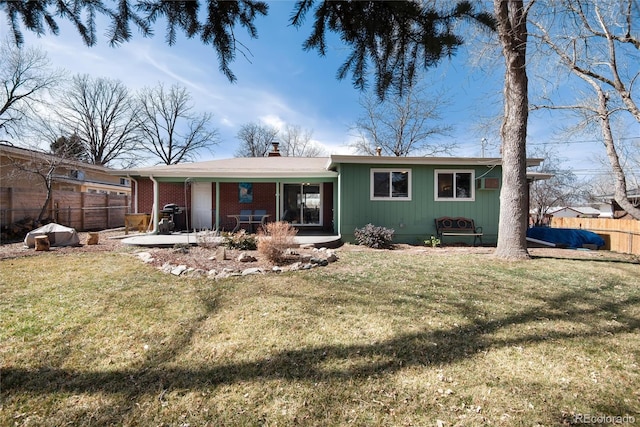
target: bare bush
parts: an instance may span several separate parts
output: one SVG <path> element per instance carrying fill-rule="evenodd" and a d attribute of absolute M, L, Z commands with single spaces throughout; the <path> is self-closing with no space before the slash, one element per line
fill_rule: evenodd
<path fill-rule="evenodd" d="M 222 243 L 222 239 L 220 237 L 220 233 L 215 230 L 205 230 L 197 233 L 197 238 L 198 246 L 208 249 L 214 249 L 218 247 Z"/>
<path fill-rule="evenodd" d="M 265 225 L 265 233 L 261 235 L 258 241 L 258 249 L 259 253 L 270 261 L 277 264 L 282 263 L 285 259 L 286 250 L 296 246 L 295 239 L 294 239 L 298 231 L 287 222 L 282 221 L 280 222 L 272 222 Z"/>

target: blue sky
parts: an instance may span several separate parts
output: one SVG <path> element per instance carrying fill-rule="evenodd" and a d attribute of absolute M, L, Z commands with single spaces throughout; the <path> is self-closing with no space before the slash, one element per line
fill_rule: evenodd
<path fill-rule="evenodd" d="M 218 60 L 212 48 L 194 40 L 179 38 L 176 44 L 170 47 L 165 43 L 163 27 L 157 28 L 155 37 L 145 38 L 136 33 L 131 41 L 115 48 L 109 47 L 105 36 L 100 38 L 97 46 L 86 47 L 77 33 L 67 25 L 63 25 L 60 36 L 37 37 L 25 31 L 27 45 L 40 46 L 48 55 L 54 66 L 67 70 L 69 75 L 87 73 L 121 80 L 132 90 L 162 82 L 166 85 L 179 83 L 187 87 L 193 97 L 196 110 L 213 113 L 213 126 L 219 130 L 222 142 L 213 149 L 213 154 L 203 153 L 202 159 L 232 157 L 239 144 L 236 135 L 241 125 L 250 122 L 260 122 L 278 127 L 296 125 L 313 131 L 313 140 L 331 154 L 353 154 L 349 146 L 354 137 L 350 128 L 363 111 L 358 102 L 360 92 L 352 87 L 350 79 L 336 80 L 336 73 L 347 52 L 335 37 L 331 38 L 327 55 L 321 58 L 315 51 L 304 52 L 301 45 L 309 33 L 310 15 L 304 28 L 296 29 L 287 24 L 294 3 L 290 1 L 270 1 L 269 15 L 256 20 L 259 38 L 251 39 L 238 29 L 237 34 L 250 51 L 246 58 L 240 53 L 231 66 L 238 80 L 231 84 L 218 69 Z M 479 131 L 478 125 L 483 119 L 501 113 L 503 63 L 482 69 L 468 67 L 466 49 L 460 49 L 460 54 L 425 74 L 431 84 L 445 90 L 452 101 L 440 111 L 444 121 L 454 127 L 451 137 L 460 148 L 453 154 L 463 156 L 481 156 L 482 137 L 488 140 L 485 156 L 499 156 L 497 128 L 490 132 Z M 575 168 L 595 169 L 592 150 L 584 150 L 587 144 L 557 145 L 559 155 Z M 542 144 L 551 141 L 553 130 L 549 114 L 532 115 L 529 127 L 529 145 Z"/>

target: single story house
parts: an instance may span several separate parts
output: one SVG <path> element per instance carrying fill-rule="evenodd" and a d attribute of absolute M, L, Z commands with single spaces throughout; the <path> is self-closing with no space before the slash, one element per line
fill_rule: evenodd
<path fill-rule="evenodd" d="M 341 236 L 343 241 L 354 241 L 354 230 L 369 223 L 395 229 L 394 241 L 415 244 L 436 234 L 434 219 L 443 216 L 472 218 L 484 231 L 483 242 L 491 244 L 497 241 L 502 171 L 500 158 L 433 157 L 399 157 L 336 155 L 314 158 L 285 157 L 275 156 L 255 158 L 236 158 L 130 169 L 118 172 L 132 182 L 133 212 L 153 213 L 156 232 L 160 214 L 166 205 L 173 204 L 182 207 L 175 221 L 177 229 L 204 229 L 233 230 L 239 214 L 259 211 L 267 216 L 268 221 L 286 220 L 303 232 L 331 233 Z M 538 166 L 543 159 L 527 159 L 527 166 Z"/>
<path fill-rule="evenodd" d="M 568 206 L 562 207 L 554 207 L 549 209 L 548 214 L 552 217 L 563 217 L 586 218 L 596 218 L 605 216 L 600 210 L 593 207 L 587 206 L 572 207 Z"/>

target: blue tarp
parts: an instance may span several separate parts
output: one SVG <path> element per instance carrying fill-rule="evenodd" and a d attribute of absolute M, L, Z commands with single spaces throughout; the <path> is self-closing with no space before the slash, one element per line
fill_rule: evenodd
<path fill-rule="evenodd" d="M 605 241 L 595 233 L 586 230 L 576 229 L 551 228 L 547 227 L 534 227 L 527 230 L 527 237 L 556 244 L 558 246 L 572 248 L 583 248 L 584 244 L 596 245 L 599 249 L 605 245 Z"/>

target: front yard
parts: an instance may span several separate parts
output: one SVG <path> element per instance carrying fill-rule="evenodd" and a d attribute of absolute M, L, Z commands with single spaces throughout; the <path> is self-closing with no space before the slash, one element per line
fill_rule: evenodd
<path fill-rule="evenodd" d="M 0 425 L 173 425 L 177 426 L 264 425 L 414 425 L 418 426 L 491 425 L 504 426 L 567 425 L 589 416 L 634 418 L 640 423 L 640 265 L 627 260 L 537 258 L 527 262 L 509 263 L 498 261 L 488 254 L 423 251 L 341 250 L 338 264 L 302 272 L 239 277 L 216 281 L 201 277 L 176 277 L 143 263 L 129 251 L 43 254 L 0 260 L 0 357 Z"/>

